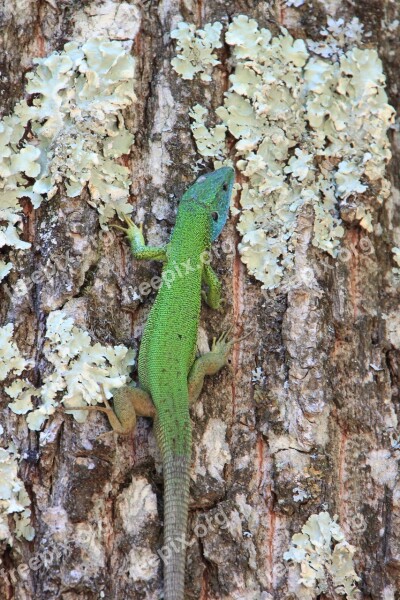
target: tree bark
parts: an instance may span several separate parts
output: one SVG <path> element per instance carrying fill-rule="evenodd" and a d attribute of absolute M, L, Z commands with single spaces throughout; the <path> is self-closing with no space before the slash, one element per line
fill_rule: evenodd
<path fill-rule="evenodd" d="M 200 399 L 192 411 L 194 438 L 186 593 L 188 599 L 291 600 L 290 567 L 283 557 L 292 539 L 311 515 L 324 510 L 336 515 L 348 542 L 354 545 L 359 597 L 368 600 L 396 600 L 400 586 L 400 485 L 393 439 L 398 438 L 400 333 L 394 329 L 400 296 L 389 275 L 392 265 L 391 246 L 400 246 L 399 145 L 397 129 L 392 131 L 391 197 L 375 211 L 374 219 L 381 224 L 383 235 L 368 234 L 368 253 L 360 242 L 366 233 L 358 226 L 348 224 L 343 242 L 349 260 L 331 260 L 310 244 L 314 214 L 305 210 L 298 224 L 299 241 L 295 254 L 296 270 L 309 265 L 317 275 L 321 293 L 304 287 L 266 291 L 248 274 L 237 253 L 222 250 L 239 239 L 232 218 L 213 251 L 213 265 L 223 283 L 225 302 L 223 316 L 203 306 L 200 335 L 202 344 L 233 324 L 237 332 L 254 332 L 233 349 L 230 368 L 207 380 Z M 228 48 L 222 49 L 213 87 L 180 80 L 169 64 L 175 53 L 169 33 L 181 19 L 199 27 L 218 20 L 226 24 L 234 15 L 245 14 L 277 32 L 280 24 L 296 37 L 316 39 L 328 16 L 361 19 L 384 64 L 390 103 L 397 109 L 400 48 L 398 29 L 388 26 L 400 17 L 399 6 L 391 0 L 357 0 L 348 3 L 311 1 L 298 8 L 288 8 L 284 2 L 215 1 L 149 2 L 6 0 L 0 11 L 2 68 L 0 105 L 4 116 L 24 94 L 24 77 L 35 57 L 46 56 L 71 39 L 84 40 L 96 33 L 130 41 L 136 58 L 137 102 L 126 114 L 127 125 L 136 135 L 129 162 L 132 175 L 130 202 L 137 222 L 143 219 L 148 243 L 156 245 L 167 242 L 180 196 L 195 178 L 193 168 L 199 158 L 190 131 L 189 108 L 197 102 L 214 108 L 222 103 L 229 77 Z M 7 599 L 154 599 L 162 597 L 162 569 L 156 553 L 162 544 L 162 476 L 151 423 L 139 418 L 135 435 L 125 438 L 113 435 L 103 414 L 93 413 L 82 426 L 58 410 L 39 433 L 28 430 L 25 420 L 7 409 L 8 399 L 3 393 L 1 422 L 4 428 L 2 447 L 14 442 L 21 456 L 18 472 L 30 496 L 36 536 L 31 543 L 17 538 L 12 546 L 2 543 L 1 597 Z M 35 356 L 34 385 L 40 385 L 45 324 L 48 312 L 65 307 L 96 342 L 138 348 L 142 329 L 155 295 L 138 302 L 132 290 L 161 271 L 157 263 L 135 263 L 122 237 L 100 232 L 96 211 L 81 198 L 71 199 L 61 192 L 35 211 L 26 201 L 24 239 L 32 243 L 31 250 L 9 252 L 16 267 L 8 279 L 12 295 L 1 289 L 1 324 L 14 322 L 16 342 L 24 356 Z M 26 295 L 14 293 L 19 279 L 29 282 L 34 270 L 53 273 L 44 283 L 30 284 Z M 262 367 L 266 381 L 252 384 L 252 370 Z M 296 488 L 307 492 L 304 498 L 294 500 Z M 330 590 L 320 598 L 337 598 Z"/>

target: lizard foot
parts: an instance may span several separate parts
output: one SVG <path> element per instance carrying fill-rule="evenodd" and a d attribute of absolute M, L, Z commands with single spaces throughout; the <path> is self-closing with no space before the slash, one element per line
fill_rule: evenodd
<path fill-rule="evenodd" d="M 75 407 L 71 406 L 72 407 L 64 406 L 60 407 L 62 411 L 67 412 L 65 413 L 70 414 L 75 411 L 97 411 L 106 413 L 113 412 L 112 408 L 103 392 L 103 400 L 106 407 L 96 405 L 92 405 Z"/>
<path fill-rule="evenodd" d="M 63 407 L 63 410 L 69 414 L 75 411 L 97 411 L 105 413 L 113 430 L 117 433 L 124 435 L 128 434 L 134 429 L 136 421 L 136 416 L 132 406 L 132 411 L 128 410 L 127 421 L 121 421 L 114 410 L 109 403 L 102 386 L 101 387 L 102 396 L 105 407 L 100 406 L 68 407 Z"/>
<path fill-rule="evenodd" d="M 237 338 L 230 338 L 231 332 L 232 334 L 233 327 L 230 327 L 229 329 L 221 334 L 219 338 L 214 337 L 212 342 L 211 353 L 219 357 L 224 366 L 227 362 L 228 355 L 233 345 L 245 339 L 250 336 L 253 331 L 253 329 L 245 335 L 241 337 Z"/>
<path fill-rule="evenodd" d="M 129 216 L 125 215 L 123 216 L 128 227 L 122 227 L 118 225 L 111 225 L 113 227 L 123 231 L 129 240 L 133 256 L 137 259 L 160 260 L 164 262 L 167 260 L 166 249 L 165 247 L 159 247 L 147 246 L 144 239 L 143 230 L 143 226 L 142 222 L 138 227 Z"/>
<path fill-rule="evenodd" d="M 211 353 L 222 356 L 226 361 L 229 352 L 233 345 L 235 341 L 234 339 L 228 339 L 232 331 L 232 328 L 229 329 L 221 334 L 219 338 L 214 337 L 212 342 Z"/>
<path fill-rule="evenodd" d="M 120 227 L 122 226 L 112 224 L 111 227 L 118 229 L 122 231 L 126 234 L 129 239 L 132 239 L 138 235 L 143 237 L 143 223 L 140 223 L 138 227 L 128 215 L 124 215 L 124 219 L 128 227 Z"/>

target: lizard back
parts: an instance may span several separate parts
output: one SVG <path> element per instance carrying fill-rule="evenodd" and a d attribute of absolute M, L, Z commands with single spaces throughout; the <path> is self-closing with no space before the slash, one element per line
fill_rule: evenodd
<path fill-rule="evenodd" d="M 187 378 L 195 357 L 198 328 L 201 304 L 201 285 L 203 264 L 202 259 L 204 251 L 209 249 L 211 244 L 211 235 L 210 218 L 204 206 L 193 203 L 178 212 L 177 221 L 167 248 L 167 260 L 162 273 L 162 283 L 146 324 L 139 353 L 139 384 L 150 393 L 157 410 L 167 428 L 169 422 L 175 437 L 182 424 L 179 414 L 186 418 L 188 407 Z"/>

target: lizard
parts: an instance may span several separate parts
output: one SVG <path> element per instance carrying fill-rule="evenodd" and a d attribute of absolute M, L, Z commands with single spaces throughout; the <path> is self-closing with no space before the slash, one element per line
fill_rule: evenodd
<path fill-rule="evenodd" d="M 209 255 L 211 246 L 222 230 L 227 219 L 234 180 L 234 170 L 230 167 L 223 167 L 208 174 L 200 176 L 181 198 L 174 227 L 169 242 L 163 247 L 149 246 L 145 243 L 142 224 L 138 227 L 129 217 L 125 216 L 127 227 L 114 226 L 124 231 L 129 240 L 134 259 L 159 260 L 163 262 L 161 284 L 145 325 L 138 356 L 138 386 L 131 385 L 116 389 L 113 394 L 113 408 L 103 394 L 105 406 L 84 407 L 84 410 L 99 410 L 105 412 L 114 431 L 126 435 L 134 430 L 137 415 L 154 418 L 156 439 L 162 458 L 164 486 L 164 600 L 184 600 L 184 578 L 192 437 L 189 407 L 200 395 L 205 376 L 215 374 L 226 365 L 230 349 L 237 340 L 229 340 L 227 332 L 213 340 L 211 351 L 196 358 L 197 340 L 202 298 L 212 309 L 219 309 L 221 302 L 221 284 L 210 264 Z"/>

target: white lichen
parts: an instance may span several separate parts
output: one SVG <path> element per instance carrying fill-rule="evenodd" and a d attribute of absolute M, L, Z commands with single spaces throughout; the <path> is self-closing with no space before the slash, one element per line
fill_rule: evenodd
<path fill-rule="evenodd" d="M 29 381 L 21 379 L 15 379 L 9 386 L 5 387 L 5 391 L 9 397 L 14 400 L 7 405 L 15 414 L 25 414 L 34 409 L 34 405 L 33 403 L 34 399 L 40 396 L 40 391 L 31 385 Z"/>
<path fill-rule="evenodd" d="M 363 31 L 364 27 L 356 16 L 347 24 L 343 18 L 335 19 L 328 17 L 326 27 L 321 29 L 320 33 L 325 39 L 320 42 L 308 39 L 307 44 L 310 51 L 325 58 L 330 58 L 336 61 L 343 54 L 346 49 L 355 44 L 360 44 L 362 41 Z"/>
<path fill-rule="evenodd" d="M 307 491 L 302 488 L 298 486 L 296 486 L 293 490 L 293 500 L 296 502 L 302 502 L 302 501 L 307 499 L 310 497 Z"/>
<path fill-rule="evenodd" d="M 368 198 L 376 197 L 381 203 L 388 195 L 390 187 L 385 177 L 385 167 L 391 156 L 386 132 L 394 117 L 394 109 L 388 105 L 382 64 L 375 49 L 361 49 L 353 46 L 360 41 L 362 27 L 356 18 L 348 24 L 330 19 L 322 34 L 327 38 L 334 36 L 341 51 L 334 57 L 328 54 L 326 59 L 312 55 L 302 39 L 295 40 L 283 27 L 279 36 L 273 37 L 269 30 L 259 28 L 257 22 L 243 14 L 232 19 L 225 36 L 226 42 L 231 45 L 235 69 L 230 78 L 231 85 L 225 96 L 224 105 L 215 110 L 222 123 L 208 129 L 206 108 L 196 105 L 191 112 L 193 120 L 192 130 L 201 155 L 215 158 L 216 164 L 224 159 L 223 136 L 225 128 L 236 140 L 235 150 L 238 168 L 247 179 L 242 185 L 240 218 L 237 227 L 243 238 L 239 247 L 242 259 L 252 274 L 263 283 L 264 288 L 276 288 L 293 269 L 294 252 L 297 241 L 296 229 L 298 218 L 305 206 L 310 205 L 314 211 L 313 245 L 334 257 L 338 254 L 344 229 L 340 216 L 340 208 L 350 202 L 356 205 L 355 218 L 366 231 L 372 231 L 373 223 Z"/>
<path fill-rule="evenodd" d="M 394 254 L 393 259 L 397 266 L 393 268 L 393 272 L 396 276 L 400 276 L 400 248 L 396 247 L 393 247 L 392 250 L 393 256 Z"/>
<path fill-rule="evenodd" d="M 266 377 L 263 371 L 262 367 L 256 367 L 256 368 L 252 370 L 252 382 L 261 385 L 265 383 Z"/>
<path fill-rule="evenodd" d="M 291 7 L 299 7 L 303 5 L 305 1 L 306 0 L 286 0 L 286 6 Z"/>
<path fill-rule="evenodd" d="M 337 517 L 331 518 L 328 512 L 322 512 L 311 516 L 302 528 L 302 533 L 293 534 L 290 548 L 283 556 L 285 561 L 292 561 L 301 572 L 293 591 L 298 599 L 315 598 L 320 594 L 326 594 L 330 591 L 350 599 L 356 598 L 356 584 L 360 579 L 354 570 L 353 557 L 356 549 L 346 541 L 343 533 L 336 521 Z"/>
<path fill-rule="evenodd" d="M 7 377 L 20 375 L 24 370 L 28 369 L 33 365 L 32 361 L 24 358 L 21 354 L 16 344 L 13 340 L 14 325 L 10 323 L 0 328 L 0 381 L 4 381 Z"/>
<path fill-rule="evenodd" d="M 16 379 L 4 390 L 13 400 L 8 407 L 17 414 L 27 414 L 26 420 L 30 429 L 39 431 L 43 424 L 55 411 L 61 398 L 67 408 L 85 406 L 103 401 L 103 392 L 107 399 L 112 398 L 112 390 L 120 387 L 129 382 L 129 368 L 134 362 L 134 352 L 123 345 L 113 346 L 104 346 L 99 343 L 93 344 L 88 332 L 74 325 L 73 319 L 67 316 L 62 310 L 49 313 L 47 323 L 46 340 L 44 346 L 44 355 L 48 362 L 48 371 L 43 377 L 43 385 L 39 388 L 35 388 L 26 380 Z M 5 340 L 5 347 L 6 356 L 5 377 L 12 369 L 14 374 L 19 374 L 26 368 L 27 362 L 21 358 L 14 344 Z M 76 411 L 71 413 L 81 422 L 87 419 L 87 411 Z M 32 398 L 40 398 L 39 406 L 35 409 Z M 8 326 L 7 335 L 12 335 L 12 326 Z M 0 334 L 0 347 L 3 347 Z"/>
<path fill-rule="evenodd" d="M 396 19 L 392 21 L 387 25 L 387 27 L 390 32 L 394 32 L 395 30 L 399 28 L 400 22 L 398 19 Z"/>
<path fill-rule="evenodd" d="M 5 261 L 1 260 L 0 261 L 0 281 L 1 281 L 9 274 L 12 269 L 12 265 L 13 266 L 11 262 L 7 263 Z"/>
<path fill-rule="evenodd" d="M 31 513 L 30 506 L 31 503 L 23 482 L 18 475 L 18 460 L 19 456 L 12 445 L 7 448 L 0 448 L 0 540 L 6 540 L 8 544 L 13 545 L 13 534 L 18 538 L 22 537 L 29 541 L 34 538 L 35 532 L 33 528 L 30 524 Z M 10 529 L 9 515 L 13 515 L 15 526 L 13 533 Z"/>
<path fill-rule="evenodd" d="M 221 23 L 217 22 L 212 24 L 208 24 L 202 29 L 196 29 L 194 25 L 183 22 L 179 22 L 176 30 L 171 31 L 171 38 L 177 39 L 177 55 L 171 62 L 174 69 L 182 78 L 192 80 L 196 73 L 201 73 L 200 79 L 204 81 L 211 81 L 210 70 L 220 62 L 214 52 L 214 50 L 221 47 L 220 35 L 222 28 Z"/>
<path fill-rule="evenodd" d="M 24 100 L 17 104 L 12 115 L 5 117 L 0 123 L 0 220 L 5 223 L 0 226 L 0 247 L 7 245 L 21 250 L 31 245 L 19 239 L 21 212 L 20 199 L 27 196 L 35 208 L 39 207 L 44 198 L 51 199 L 63 181 L 68 197 L 76 197 L 87 185 L 90 196 L 89 203 L 99 211 L 102 226 L 117 213 L 121 215 L 131 211 L 127 201 L 130 181 L 129 170 L 115 160 L 129 152 L 133 137 L 124 126 L 122 111 L 134 101 L 134 61 L 120 42 L 99 38 L 93 38 L 81 45 L 75 42 L 67 43 L 61 52 L 54 52 L 45 58 L 35 59 L 36 69 L 27 75 L 26 92 L 34 97 L 29 104 Z"/>
<path fill-rule="evenodd" d="M 224 158 L 226 134 L 227 126 L 219 124 L 209 130 L 204 123 L 208 111 L 200 105 L 196 104 L 189 112 L 190 116 L 193 120 L 191 127 L 199 153 L 205 157 L 213 157 L 214 159 L 221 160 Z"/>
<path fill-rule="evenodd" d="M 25 130 L 20 120 L 15 114 L 4 118 L 0 123 L 0 220 L 2 223 L 0 226 L 0 249 L 6 245 L 11 246 L 17 249 L 25 249 L 30 247 L 29 243 L 23 241 L 19 239 L 20 225 L 22 218 L 20 214 L 21 208 L 19 201 L 21 189 L 26 185 L 26 180 L 23 173 L 17 168 L 21 161 L 18 157 L 23 149 L 28 150 L 26 146 L 19 151 L 19 142 Z M 31 173 L 33 167 L 31 162 L 27 161 L 26 169 Z"/>

